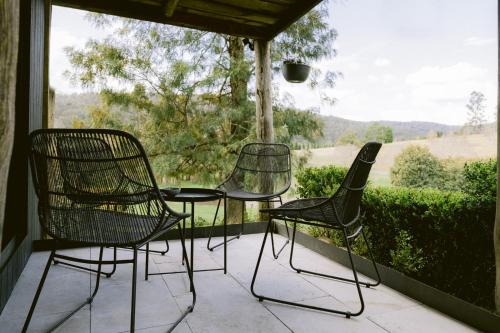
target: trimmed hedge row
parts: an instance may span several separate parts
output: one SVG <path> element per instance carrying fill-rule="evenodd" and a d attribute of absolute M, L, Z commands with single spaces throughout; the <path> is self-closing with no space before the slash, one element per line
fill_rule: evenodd
<path fill-rule="evenodd" d="M 495 278 L 493 231 L 495 212 L 495 201 L 463 192 L 449 192 L 432 189 L 415 189 L 400 187 L 381 187 L 369 186 L 365 191 L 362 202 L 362 222 L 366 227 L 370 244 L 377 262 L 399 270 L 406 274 L 423 282 L 475 304 L 492 309 Z M 347 171 L 345 168 L 326 167 L 303 169 L 298 176 L 298 192 L 301 197 L 323 196 L 332 194 Z M 326 233 L 316 228 L 309 231 L 316 236 L 327 236 L 336 244 L 342 246 L 341 237 L 334 232 Z M 354 247 L 357 254 L 366 255 L 366 250 L 359 237 Z"/>

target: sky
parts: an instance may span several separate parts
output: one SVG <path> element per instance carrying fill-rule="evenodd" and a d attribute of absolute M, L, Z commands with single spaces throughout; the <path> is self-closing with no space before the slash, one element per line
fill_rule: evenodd
<path fill-rule="evenodd" d="M 481 91 L 486 97 L 486 114 L 488 121 L 494 121 L 497 95 L 497 2 L 493 0 L 330 0 L 330 23 L 339 33 L 333 46 L 337 51 L 337 56 L 310 64 L 314 67 L 339 71 L 343 76 L 333 89 L 320 88 L 313 91 L 300 84 L 289 83 L 279 76 L 276 81 L 281 92 L 292 95 L 298 108 L 318 108 L 321 114 L 341 117 L 356 120 L 430 121 L 448 124 L 461 125 L 467 121 L 467 110 L 465 106 L 472 91 Z M 59 7 L 53 7 L 51 32 L 50 65 L 50 83 L 58 93 L 85 92 L 80 87 L 72 85 L 62 73 L 70 67 L 63 50 L 67 46 L 82 47 L 89 38 L 102 38 L 107 33 L 96 29 L 84 18 L 85 12 Z M 335 98 L 336 102 L 333 106 L 321 103 L 320 94 Z"/>

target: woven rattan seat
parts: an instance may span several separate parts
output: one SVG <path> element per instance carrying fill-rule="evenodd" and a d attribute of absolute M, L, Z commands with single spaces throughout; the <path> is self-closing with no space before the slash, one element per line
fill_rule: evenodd
<path fill-rule="evenodd" d="M 261 301 L 266 300 L 301 307 L 345 315 L 347 318 L 360 315 L 364 310 L 364 303 L 360 285 L 371 287 L 377 286 L 381 281 L 380 276 L 360 220 L 360 207 L 362 195 L 367 183 L 370 170 L 381 147 L 381 143 L 371 142 L 363 146 L 355 159 L 342 183 L 335 193 L 330 197 L 298 199 L 286 203 L 277 208 L 261 209 L 261 212 L 269 213 L 269 220 L 251 284 L 251 293 Z M 265 296 L 256 292 L 254 287 L 267 237 L 272 227 L 272 222 L 275 219 L 292 222 L 293 226 L 292 241 L 289 264 L 298 273 L 305 273 L 352 283 L 356 286 L 361 306 L 358 311 L 352 313 L 348 310 L 341 310 L 321 307 Z M 346 245 L 354 279 L 325 274 L 295 267 L 293 263 L 293 256 L 297 224 L 303 224 L 341 230 L 344 241 Z M 351 242 L 360 235 L 362 235 L 369 253 L 377 278 L 377 282 L 360 282 L 352 259 Z"/>
<path fill-rule="evenodd" d="M 50 230 L 51 234 L 59 238 L 74 242 L 76 241 L 94 245 L 98 245 L 113 246 L 127 244 L 134 244 L 148 238 L 155 229 L 159 227 L 159 232 L 169 228 L 178 221 L 178 217 L 169 217 L 163 221 L 162 226 L 157 226 L 158 219 L 154 217 L 146 216 L 96 209 L 79 209 L 74 211 L 70 211 L 60 210 L 52 213 L 51 223 L 47 226 Z"/>
<path fill-rule="evenodd" d="M 137 253 L 139 248 L 175 226 L 179 226 L 179 232 L 191 288 L 193 295 L 193 303 L 182 315 L 178 322 L 189 312 L 193 310 L 196 296 L 184 242 L 184 237 L 178 222 L 191 215 L 174 212 L 165 202 L 159 190 L 145 152 L 138 140 L 131 135 L 121 131 L 97 129 L 45 129 L 31 132 L 30 162 L 34 186 L 38 199 L 38 215 L 43 230 L 56 241 L 54 248 L 51 252 L 41 280 L 23 328 L 23 332 L 26 332 L 52 262 L 57 263 L 56 259 L 62 259 L 64 265 L 97 273 L 97 278 L 93 294 L 81 305 L 58 323 L 54 329 L 87 304 L 91 303 L 97 292 L 102 271 L 101 266 L 105 264 L 113 264 L 113 272 L 103 274 L 109 277 L 115 270 L 116 264 L 133 263 L 132 276 L 132 295 L 130 331 L 135 332 L 135 311 L 137 268 Z M 55 253 L 62 242 L 71 242 L 81 246 L 100 246 L 99 260 L 73 257 Z M 133 259 L 116 259 L 116 247 L 130 247 L 133 251 Z M 114 247 L 114 260 L 103 260 L 104 247 Z M 98 270 L 69 263 L 67 261 L 87 264 L 98 264 Z"/>

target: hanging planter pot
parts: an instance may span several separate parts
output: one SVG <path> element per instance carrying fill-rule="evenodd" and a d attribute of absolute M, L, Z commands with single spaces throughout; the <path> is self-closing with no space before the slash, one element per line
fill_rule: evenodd
<path fill-rule="evenodd" d="M 284 77 L 288 82 L 295 83 L 301 83 L 305 81 L 308 77 L 310 72 L 311 67 L 310 66 L 299 61 L 291 60 L 285 60 L 282 65 L 281 69 Z"/>

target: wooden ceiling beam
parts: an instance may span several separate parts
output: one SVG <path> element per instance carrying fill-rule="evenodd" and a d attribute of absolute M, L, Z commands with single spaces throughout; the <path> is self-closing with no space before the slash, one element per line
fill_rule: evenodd
<path fill-rule="evenodd" d="M 298 20 L 303 16 L 310 11 L 323 0 L 311 0 L 307 1 L 301 0 L 303 1 L 298 1 L 292 6 L 291 6 L 290 10 L 286 12 L 286 16 L 284 17 L 272 27 L 272 31 L 268 31 L 270 38 L 273 38 L 280 33 L 285 30 L 291 25 Z"/>
<path fill-rule="evenodd" d="M 165 16 L 161 5 L 147 5 L 136 2 L 128 2 L 124 5 L 125 1 L 121 0 L 109 0 L 105 1 L 99 0 L 52 0 L 52 4 L 62 6 L 89 11 L 141 20 L 173 25 L 219 33 L 251 38 L 268 39 L 268 31 L 267 26 L 262 27 L 217 19 L 208 17 L 184 13 L 178 11 L 171 17 Z"/>
<path fill-rule="evenodd" d="M 191 9 L 207 13 L 207 16 L 215 15 L 220 17 L 223 16 L 239 19 L 244 22 L 247 21 L 251 21 L 269 24 L 274 24 L 278 20 L 276 15 L 271 15 L 254 10 L 239 7 L 232 5 L 213 2 L 209 2 L 202 0 L 183 0 L 181 6 L 186 9 Z"/>

